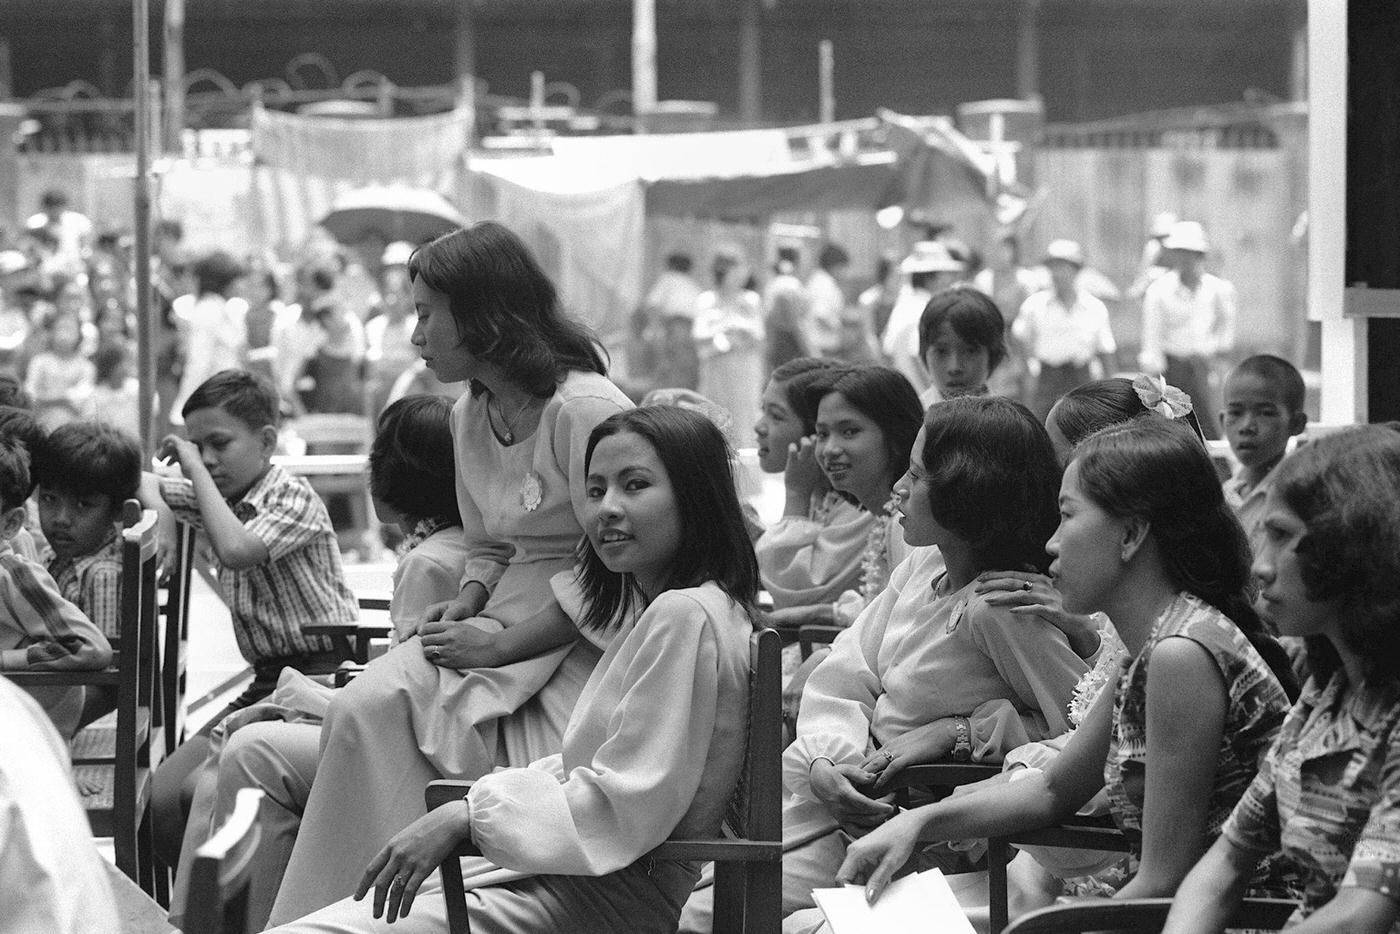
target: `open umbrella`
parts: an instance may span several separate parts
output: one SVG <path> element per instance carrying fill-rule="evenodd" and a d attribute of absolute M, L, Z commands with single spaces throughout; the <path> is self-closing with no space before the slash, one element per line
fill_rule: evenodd
<path fill-rule="evenodd" d="M 372 186 L 351 191 L 335 200 L 332 210 L 318 222 L 338 241 L 345 244 L 354 244 L 374 235 L 382 237 L 386 242 L 405 241 L 418 244 L 466 225 L 466 219 L 446 198 L 432 190 L 400 186 Z"/>

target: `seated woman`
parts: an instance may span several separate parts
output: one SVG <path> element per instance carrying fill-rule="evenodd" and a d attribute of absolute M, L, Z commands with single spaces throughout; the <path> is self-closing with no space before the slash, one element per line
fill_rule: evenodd
<path fill-rule="evenodd" d="M 202 768 L 184 837 L 171 905 L 172 924 L 182 920 L 194 851 L 231 815 L 239 789 L 258 787 L 266 794 L 259 814 L 262 828 L 247 909 L 249 928 L 260 930 L 267 920 L 294 844 L 320 758 L 321 722 L 332 695 L 331 689 L 293 673 L 285 675 L 268 701 L 239 712 L 216 727 L 210 755 Z M 379 521 L 398 526 L 404 537 L 394 575 L 389 613 L 393 644 L 412 635 L 429 606 L 455 597 L 467 554 L 456 504 L 450 425 L 452 402 L 444 397 L 416 394 L 391 403 L 380 416 L 369 457 L 369 488 Z"/>
<path fill-rule="evenodd" d="M 609 642 L 570 719 L 562 754 L 483 776 L 462 802 L 435 809 L 399 833 L 368 863 L 355 898 L 374 890 L 373 911 L 349 898 L 277 930 L 289 934 L 386 931 L 447 932 L 438 865 L 459 841 L 471 837 L 487 859 L 468 861 L 468 906 L 473 932 L 621 931 L 670 933 L 696 876 L 693 863 L 650 859 L 647 853 L 669 837 L 714 836 L 741 771 L 748 709 L 749 645 L 758 575 L 731 475 L 728 446 L 715 426 L 698 413 L 656 405 L 620 414 L 599 425 L 588 440 L 586 534 L 578 576 L 557 574 L 552 585 L 587 636 Z"/>
<path fill-rule="evenodd" d="M 806 608 L 819 604 L 830 605 L 845 591 L 859 588 L 864 553 L 870 531 L 877 522 L 876 514 L 861 507 L 853 498 L 832 488 L 816 458 L 816 410 L 819 399 L 809 399 L 810 387 L 835 375 L 842 364 L 822 358 L 799 357 L 776 368 L 763 392 L 761 416 L 753 428 L 757 437 L 759 465 L 764 472 L 784 474 L 785 498 L 783 515 L 754 542 L 763 586 L 772 597 L 774 610 L 769 620 L 778 625 L 813 621 Z"/>
<path fill-rule="evenodd" d="M 1263 523 L 1266 538 L 1253 566 L 1262 588 L 1261 610 L 1285 635 L 1305 638 L 1313 675 L 1221 834 L 1179 888 L 1166 928 L 1173 933 L 1222 931 L 1260 857 L 1279 849 L 1302 874 L 1303 904 L 1287 930 L 1299 933 L 1347 931 L 1353 934 L 1384 934 L 1400 930 L 1400 601 L 1400 439 L 1390 427 L 1366 426 L 1317 439 L 1284 460 L 1268 496 Z"/>
<path fill-rule="evenodd" d="M 325 720 L 321 760 L 271 919 L 275 925 L 347 897 L 370 857 L 422 813 L 422 786 L 436 777 L 475 779 L 501 764 L 521 765 L 558 751 L 572 710 L 601 652 L 565 617 L 548 585 L 551 576 L 574 565 L 585 498 L 583 463 L 588 434 L 606 417 L 633 406 L 606 377 L 602 349 L 589 328 L 564 313 L 552 284 L 521 239 L 499 224 L 487 222 L 445 235 L 413 252 L 408 264 L 417 318 L 412 341 L 443 382 L 470 381 L 472 388 L 454 406 L 452 420 L 457 497 L 468 554 L 457 597 L 429 609 L 416 634 L 372 664 L 332 700 Z"/>
<path fill-rule="evenodd" d="M 892 574 L 888 586 L 837 641 L 806 683 L 795 741 L 785 753 L 783 904 L 785 914 L 813 906 L 811 888 L 831 885 L 851 834 L 860 835 L 893 815 L 894 806 L 865 792 L 881 793 L 904 766 L 948 757 L 995 762 L 1017 745 L 1065 732 L 1064 711 L 1074 684 L 1087 667 L 1054 626 L 992 607 L 973 592 L 977 575 L 987 569 L 1045 566 L 1042 542 L 1054 526 L 1054 494 L 1060 473 L 1047 435 L 1024 407 L 1004 399 L 969 397 L 931 407 L 896 488 L 898 521 L 913 552 Z M 682 931 L 709 931 L 712 888 L 703 887 L 688 902 Z"/>
<path fill-rule="evenodd" d="M 1268 634 L 1247 600 L 1248 548 L 1242 529 L 1224 500 L 1212 463 L 1199 440 L 1187 427 L 1163 419 L 1146 419 L 1102 430 L 1081 443 L 1064 474 L 1060 495 L 1060 526 L 1045 548 L 1054 558 L 1051 568 L 1070 612 L 1102 611 L 1111 618 L 1132 659 L 1112 691 L 1103 691 L 1064 750 L 1041 773 L 903 813 L 850 847 L 837 879 L 866 883 L 868 897 L 875 900 L 922 840 L 964 839 L 1050 825 L 1070 816 L 1106 784 L 1113 816 L 1135 849 L 1116 892 L 1125 897 L 1171 895 L 1254 776 L 1259 755 L 1273 740 L 1289 702 L 1276 672 L 1289 672 L 1286 654 Z"/>

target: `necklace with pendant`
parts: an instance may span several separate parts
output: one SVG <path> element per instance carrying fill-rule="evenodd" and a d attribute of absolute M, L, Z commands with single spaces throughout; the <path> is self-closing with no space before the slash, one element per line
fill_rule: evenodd
<path fill-rule="evenodd" d="M 535 400 L 535 396 L 529 396 L 512 417 L 507 418 L 499 398 L 493 394 L 491 398 L 496 402 L 498 413 L 498 418 L 504 428 L 500 436 L 503 443 L 508 446 L 515 442 L 514 427 L 516 422 L 524 412 Z"/>

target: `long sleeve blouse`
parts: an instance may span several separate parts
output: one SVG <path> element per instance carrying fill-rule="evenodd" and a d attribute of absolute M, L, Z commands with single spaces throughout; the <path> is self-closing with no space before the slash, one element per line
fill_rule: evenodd
<path fill-rule="evenodd" d="M 570 562 L 582 531 L 577 515 L 585 500 L 584 458 L 589 434 L 606 417 L 633 406 L 626 396 L 603 375 L 574 370 L 561 382 L 543 408 L 535 435 L 508 447 L 495 438 L 487 414 L 487 395 L 463 394 L 454 407 L 451 421 L 456 462 L 457 496 L 467 554 L 461 585 L 476 581 L 493 591 L 509 565 L 537 562 Z"/>
<path fill-rule="evenodd" d="M 814 669 L 803 694 L 796 739 L 784 754 L 784 777 L 788 792 L 813 798 L 808 777 L 814 758 L 825 757 L 837 764 L 861 762 L 870 751 L 913 729 L 952 715 L 968 716 L 971 726 L 974 761 L 998 760 L 1021 743 L 1050 737 L 1069 729 L 1065 711 L 1075 685 L 1088 666 L 1071 649 L 1063 633 L 1041 620 L 1023 617 L 992 606 L 973 592 L 975 582 L 942 597 L 930 589 L 944 569 L 942 559 L 935 548 L 916 548 L 891 576 L 889 586 L 834 643 L 831 654 Z"/>
<path fill-rule="evenodd" d="M 807 516 L 785 516 L 767 529 L 754 545 L 763 585 L 772 597 L 774 607 L 778 609 L 834 602 L 845 590 L 857 590 L 861 584 L 862 560 L 870 529 L 877 521 L 874 515 L 851 503 L 839 494 L 829 492 L 817 498 Z"/>
<path fill-rule="evenodd" d="M 579 698 L 564 736 L 562 752 L 521 768 L 499 770 L 475 782 L 468 796 L 472 838 L 492 864 L 525 873 L 600 876 L 628 866 L 668 838 L 714 835 L 737 780 L 744 755 L 747 717 L 750 621 L 746 613 L 711 582 L 699 587 L 665 592 L 613 638 Z"/>

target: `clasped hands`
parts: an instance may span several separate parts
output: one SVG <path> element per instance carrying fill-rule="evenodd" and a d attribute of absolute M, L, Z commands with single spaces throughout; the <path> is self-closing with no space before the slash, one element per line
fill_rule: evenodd
<path fill-rule="evenodd" d="M 500 660 L 495 636 L 468 621 L 478 616 L 481 608 L 476 601 L 460 598 L 432 605 L 427 610 L 417 629 L 425 658 L 436 666 L 460 670 L 481 667 L 496 667 Z"/>

